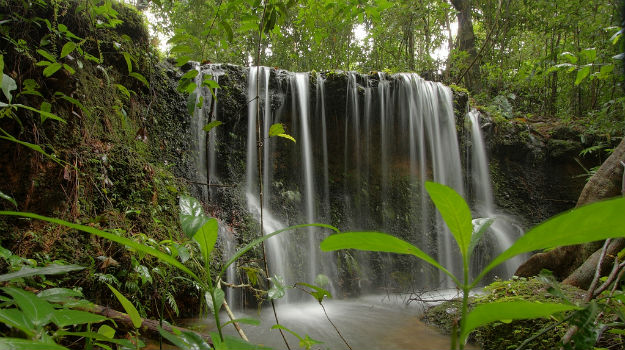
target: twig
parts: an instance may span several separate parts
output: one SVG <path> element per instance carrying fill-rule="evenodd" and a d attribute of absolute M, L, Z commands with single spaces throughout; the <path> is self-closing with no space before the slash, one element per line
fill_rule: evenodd
<path fill-rule="evenodd" d="M 601 275 L 601 267 L 606 255 L 607 249 L 610 243 L 611 239 L 606 239 L 604 244 L 599 258 L 593 280 L 587 292 L 584 302 L 587 303 L 594 297 L 594 292 L 597 287 L 598 282 Z M 578 325 L 574 325 L 569 328 L 565 334 L 562 339 L 562 344 L 568 344 L 579 329 Z"/>
<path fill-rule="evenodd" d="M 350 350 L 353 350 L 336 326 L 331 320 L 328 315 L 324 306 L 320 300 L 319 303 L 322 308 L 325 315 L 327 319 L 334 328 L 335 330 L 342 340 Z"/>
<path fill-rule="evenodd" d="M 222 306 L 224 307 L 224 309 L 228 315 L 231 320 L 233 325 L 239 334 L 242 339 L 249 342 L 249 340 L 239 325 L 238 322 L 235 322 L 235 317 L 228 305 L 228 304 L 224 298 Z"/>

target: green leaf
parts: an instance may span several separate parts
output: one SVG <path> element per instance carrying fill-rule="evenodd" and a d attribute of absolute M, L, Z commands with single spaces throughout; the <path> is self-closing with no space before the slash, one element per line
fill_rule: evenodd
<path fill-rule="evenodd" d="M 273 329 L 280 329 L 288 332 L 295 336 L 295 337 L 301 341 L 304 339 L 297 333 L 282 325 L 278 324 L 275 325 L 270 328 Z"/>
<path fill-rule="evenodd" d="M 466 338 L 471 331 L 477 328 L 498 320 L 507 320 L 530 319 L 546 317 L 559 312 L 580 309 L 579 307 L 570 304 L 550 303 L 543 303 L 524 301 L 514 301 L 512 302 L 496 302 L 483 304 L 475 306 L 466 317 L 465 326 L 460 335 L 460 342 L 464 343 Z"/>
<path fill-rule="evenodd" d="M 276 124 L 271 125 L 269 130 L 268 135 L 270 137 L 279 136 L 277 135 L 281 134 L 285 133 L 284 125 L 281 123 L 274 123 Z"/>
<path fill-rule="evenodd" d="M 129 99 L 130 99 L 131 96 L 129 90 L 124 86 L 120 84 L 115 84 L 115 85 L 119 91 Z"/>
<path fill-rule="evenodd" d="M 181 67 L 187 63 L 191 60 L 191 57 L 187 56 L 181 56 L 176 59 L 176 65 L 177 67 Z"/>
<path fill-rule="evenodd" d="M 200 249 L 205 263 L 210 261 L 210 255 L 213 250 L 217 240 L 218 234 L 218 223 L 215 218 L 211 218 L 193 235 L 193 240 L 199 243 Z"/>
<path fill-rule="evenodd" d="M 483 235 L 490 226 L 491 226 L 495 219 L 491 218 L 477 218 L 472 221 L 473 232 L 472 234 L 470 243 L 468 249 L 468 257 L 471 256 L 475 248 L 478 244 Z"/>
<path fill-rule="evenodd" d="M 103 325 L 98 329 L 97 333 L 102 335 L 107 338 L 114 338 L 116 331 L 111 327 L 107 325 Z"/>
<path fill-rule="evenodd" d="M 473 230 L 471 213 L 469 208 L 464 199 L 456 192 L 451 188 L 445 185 L 427 181 L 425 187 L 441 215 L 455 239 L 460 249 L 462 255 L 466 258 Z"/>
<path fill-rule="evenodd" d="M 43 267 L 37 267 L 33 268 L 29 267 L 24 267 L 18 271 L 11 273 L 0 275 L 0 282 L 9 281 L 18 278 L 22 278 L 29 277 L 37 275 L 49 275 L 64 274 L 70 272 L 81 270 L 85 269 L 85 267 L 77 265 L 70 265 L 53 264 Z"/>
<path fill-rule="evenodd" d="M 50 113 L 51 109 L 51 105 L 49 102 L 43 101 L 40 106 L 40 109 L 41 111 L 47 113 L 45 114 L 40 114 L 40 119 L 42 124 L 47 118 L 48 118 L 46 114 L 52 114 Z"/>
<path fill-rule="evenodd" d="M 255 319 L 251 318 L 238 318 L 240 319 L 235 319 L 227 322 L 222 325 L 222 328 L 229 324 L 236 323 L 248 324 L 251 325 L 258 326 L 261 324 L 260 320 Z"/>
<path fill-rule="evenodd" d="M 63 68 L 69 72 L 70 74 L 74 74 L 75 72 L 75 71 L 72 67 L 67 64 L 63 64 Z"/>
<path fill-rule="evenodd" d="M 0 348 L 4 350 L 68 350 L 67 348 L 57 344 L 51 343 L 45 343 L 26 339 L 16 338 L 0 338 Z"/>
<path fill-rule="evenodd" d="M 106 317 L 88 312 L 76 310 L 59 309 L 53 311 L 52 320 L 58 327 L 63 327 L 71 325 L 75 325 L 91 323 L 96 323 L 103 322 L 109 319 Z"/>
<path fill-rule="evenodd" d="M 295 284 L 307 287 L 313 290 L 312 292 L 310 291 L 305 291 L 309 294 L 314 297 L 317 301 L 321 303 L 322 302 L 324 297 L 327 296 L 328 298 L 332 298 L 332 296 L 330 292 L 322 288 L 307 283 L 301 282 Z"/>
<path fill-rule="evenodd" d="M 0 139 L 5 139 L 19 144 L 29 148 L 39 153 L 60 164 L 62 164 L 62 162 L 57 158 L 53 155 L 51 155 L 47 153 L 39 146 L 34 144 L 19 140 L 12 136 L 7 134 L 7 136 L 0 136 Z"/>
<path fill-rule="evenodd" d="M 129 76 L 133 77 L 141 82 L 147 87 L 149 88 L 149 84 L 145 77 L 139 73 L 135 72 L 131 72 L 130 74 L 129 72 Z"/>
<path fill-rule="evenodd" d="M 310 338 L 308 334 L 306 334 L 304 338 L 305 339 L 300 340 L 299 345 L 299 346 L 304 348 L 308 350 L 311 349 L 312 346 L 316 344 L 322 344 L 323 342 Z"/>
<path fill-rule="evenodd" d="M 214 128 L 223 124 L 221 121 L 218 121 L 216 120 L 209 123 L 203 127 L 203 130 L 207 132 L 211 131 Z"/>
<path fill-rule="evenodd" d="M 585 78 L 590 74 L 591 67 L 590 65 L 586 65 L 582 67 L 581 67 L 577 72 L 575 83 L 576 86 L 582 83 Z"/>
<path fill-rule="evenodd" d="M 122 52 L 122 54 L 127 65 L 127 69 L 129 74 L 132 73 L 132 62 L 130 54 L 127 52 Z"/>
<path fill-rule="evenodd" d="M 271 288 L 267 293 L 267 297 L 271 299 L 279 299 L 283 297 L 285 295 L 286 291 L 285 282 L 283 277 L 281 276 L 276 275 L 272 278 L 269 278 L 273 284 Z"/>
<path fill-rule="evenodd" d="M 42 110 L 31 107 L 26 105 L 18 104 L 14 104 L 12 105 L 21 108 L 27 109 L 40 114 L 40 115 L 45 116 L 45 119 L 51 119 L 64 123 L 66 123 L 66 121 L 55 114 Z"/>
<path fill-rule="evenodd" d="M 600 79 L 604 79 L 608 78 L 610 73 L 614 70 L 614 64 L 606 64 L 608 65 L 603 65 L 600 70 L 598 78 Z"/>
<path fill-rule="evenodd" d="M 220 338 L 219 334 L 212 332 L 210 334 L 212 339 L 215 350 L 270 350 L 272 349 L 261 345 L 252 344 L 237 337 L 226 335 L 224 335 L 223 342 Z M 191 349 L 190 347 L 186 349 Z"/>
<path fill-rule="evenodd" d="M 212 89 L 216 89 L 220 88 L 220 85 L 209 77 L 203 80 L 202 85 Z"/>
<path fill-rule="evenodd" d="M 6 287 L 1 289 L 11 296 L 16 304 L 28 319 L 32 322 L 35 327 L 42 327 L 49 323 L 51 319 L 53 311 L 53 306 L 44 300 L 39 298 L 33 293 L 21 289 L 10 287 Z"/>
<path fill-rule="evenodd" d="M 72 52 L 74 51 L 77 46 L 74 42 L 68 41 L 63 47 L 61 51 L 61 55 L 60 58 L 62 58 L 68 55 Z"/>
<path fill-rule="evenodd" d="M 21 311 L 15 308 L 11 308 L 9 309 L 0 309 L 0 322 L 24 332 L 27 336 L 32 337 L 36 333 L 36 329 L 30 319 Z"/>
<path fill-rule="evenodd" d="M 572 64 L 576 64 L 578 60 L 577 56 L 570 52 L 563 52 L 560 56 L 564 57 L 566 59 Z"/>
<path fill-rule="evenodd" d="M 120 345 L 125 349 L 131 349 L 142 348 L 146 345 L 139 339 L 138 345 L 127 339 L 115 339 L 101 333 L 91 332 L 72 332 L 59 330 L 55 332 L 57 336 L 71 336 L 88 338 L 90 339 L 112 343 Z M 112 329 L 109 326 L 103 325 L 99 328 L 102 329 L 105 327 Z"/>
<path fill-rule="evenodd" d="M 66 302 L 72 300 L 75 298 L 82 298 L 83 296 L 81 292 L 70 289 L 64 288 L 52 288 L 41 291 L 37 295 L 38 297 L 49 302 Z"/>
<path fill-rule="evenodd" d="M 180 216 L 179 216 L 182 229 L 185 234 L 188 238 L 192 238 L 197 233 L 199 229 L 207 223 L 211 218 L 205 215 L 200 202 L 191 196 L 181 195 L 179 202 Z"/>
<path fill-rule="evenodd" d="M 116 289 L 109 284 L 106 284 L 109 288 L 114 294 L 119 301 L 126 312 L 130 318 L 132 322 L 134 327 L 137 329 L 141 327 L 142 320 L 137 310 L 131 302 Z"/>
<path fill-rule="evenodd" d="M 12 96 L 11 91 L 15 90 L 17 89 L 17 85 L 14 79 L 9 76 L 8 75 L 3 73 L 2 77 L 1 88 L 8 102 L 11 103 L 12 99 Z"/>
<path fill-rule="evenodd" d="M 196 94 L 193 90 L 187 98 L 187 110 L 190 116 L 191 115 L 192 115 L 196 107 L 197 94 Z M 195 85 L 194 83 L 191 84 Z"/>
<path fill-rule="evenodd" d="M 186 331 L 182 332 L 178 331 L 177 330 L 178 334 L 174 334 L 166 331 L 159 327 L 159 333 L 166 339 L 174 345 L 182 350 L 210 350 L 211 348 L 198 334 L 191 332 Z M 219 335 L 212 338 L 214 342 L 219 339 Z"/>
<path fill-rule="evenodd" d="M 44 69 L 43 74 L 45 77 L 49 77 L 51 76 L 59 70 L 63 65 L 60 63 L 56 62 L 51 64 Z"/>
<path fill-rule="evenodd" d="M 223 290 L 219 288 L 214 288 L 213 293 L 214 300 L 216 307 L 216 312 L 219 312 L 223 303 L 225 296 L 225 294 Z M 213 303 L 213 298 L 211 298 L 211 296 L 210 292 L 206 292 L 205 295 L 205 300 L 207 304 L 207 305 L 212 312 L 215 312 L 215 307 Z"/>
<path fill-rule="evenodd" d="M 429 263 L 442 271 L 449 276 L 455 282 L 459 285 L 457 278 L 435 260 L 420 249 L 405 241 L 390 235 L 384 233 L 372 232 L 349 232 L 330 235 L 325 240 L 321 242 L 321 251 L 332 251 L 344 249 L 354 249 L 366 251 L 374 251 L 412 255 Z"/>
<path fill-rule="evenodd" d="M 53 55 L 42 49 L 39 49 L 35 51 L 52 63 L 56 62 L 56 58 Z"/>
<path fill-rule="evenodd" d="M 223 265 L 222 269 L 217 277 L 222 277 L 226 271 L 228 267 L 244 254 L 248 251 L 259 245 L 266 240 L 274 236 L 282 233 L 300 228 L 309 227 L 318 227 L 330 229 L 340 234 L 340 231 L 335 227 L 330 225 L 324 224 L 318 224 L 315 223 L 311 224 L 305 224 L 292 226 L 282 229 L 273 232 L 265 235 L 252 241 L 238 251 Z"/>
<path fill-rule="evenodd" d="M 199 73 L 198 70 L 194 69 L 191 69 L 181 76 L 180 80 L 191 80 L 195 78 Z"/>
<path fill-rule="evenodd" d="M 194 273 L 174 258 L 160 251 L 123 237 L 87 226 L 75 224 L 62 220 L 54 218 L 51 218 L 31 213 L 7 211 L 0 211 L 0 215 L 4 215 L 17 216 L 31 218 L 45 221 L 61 225 L 88 233 L 125 245 L 140 252 L 154 256 L 163 262 L 177 268 L 186 273 L 191 277 L 198 282 L 203 283 L 203 281 Z"/>
<path fill-rule="evenodd" d="M 4 63 L 4 57 L 1 53 L 0 56 L 0 73 L 3 73 L 5 64 Z"/>
<path fill-rule="evenodd" d="M 0 198 L 1 198 L 10 202 L 17 208 L 17 203 L 13 198 L 8 195 L 7 195 L 1 191 L 0 192 Z"/>
<path fill-rule="evenodd" d="M 587 61 L 588 62 L 592 62 L 596 59 L 597 55 L 597 52 L 595 48 L 587 48 L 581 51 L 581 55 L 585 57 Z"/>
<path fill-rule="evenodd" d="M 625 237 L 625 197 L 598 202 L 574 209 L 554 217 L 533 228 L 519 239 L 510 247 L 494 259 L 480 274 L 473 283 L 474 285 L 488 272 L 496 266 L 509 259 L 519 254 L 558 247 L 585 243 L 618 237 Z"/>

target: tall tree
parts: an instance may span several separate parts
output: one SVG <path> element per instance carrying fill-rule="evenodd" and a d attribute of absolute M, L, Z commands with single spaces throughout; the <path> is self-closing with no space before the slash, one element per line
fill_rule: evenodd
<path fill-rule="evenodd" d="M 480 81 L 480 74 L 479 65 L 475 63 L 477 52 L 475 45 L 475 37 L 472 19 L 472 9 L 473 11 L 471 0 L 451 0 L 452 5 L 457 12 L 458 26 L 458 33 L 457 38 L 459 50 L 465 52 L 467 54 L 463 62 L 466 65 L 463 70 L 465 86 L 472 91 L 479 91 L 481 86 Z"/>

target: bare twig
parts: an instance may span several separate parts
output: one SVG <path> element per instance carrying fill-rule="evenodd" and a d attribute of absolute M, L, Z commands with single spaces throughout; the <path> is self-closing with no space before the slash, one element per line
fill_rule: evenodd
<path fill-rule="evenodd" d="M 250 341 L 249 340 L 239 325 L 238 322 L 235 322 L 235 317 L 228 305 L 228 304 L 224 298 L 222 306 L 224 307 L 224 309 L 228 315 L 231 320 L 233 325 L 239 334 L 242 339 L 246 341 Z"/>
<path fill-rule="evenodd" d="M 337 333 L 342 340 L 350 350 L 353 350 L 336 326 L 331 320 L 328 315 L 324 306 L 320 300 L 319 303 L 322 308 L 325 315 L 327 319 L 334 328 Z"/>

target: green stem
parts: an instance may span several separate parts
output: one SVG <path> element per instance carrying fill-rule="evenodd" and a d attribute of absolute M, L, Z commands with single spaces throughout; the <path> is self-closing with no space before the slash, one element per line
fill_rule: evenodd
<path fill-rule="evenodd" d="M 462 288 L 463 296 L 461 316 L 460 330 L 460 334 L 463 335 L 466 327 L 466 316 L 468 312 L 468 299 L 471 288 L 469 284 L 469 276 L 468 259 L 465 257 L 463 257 L 463 281 Z M 464 343 L 462 339 L 458 339 L 458 345 L 460 350 L 464 350 Z"/>
<path fill-rule="evenodd" d="M 223 343 L 224 338 L 222 332 L 222 327 L 220 323 L 219 315 L 219 311 L 216 302 L 214 294 L 214 287 L 213 285 L 209 268 L 209 262 L 205 260 L 205 266 L 206 272 L 208 276 L 207 280 L 208 282 L 208 288 L 211 299 L 212 300 L 213 310 L 214 317 L 220 338 L 220 339 Z"/>

